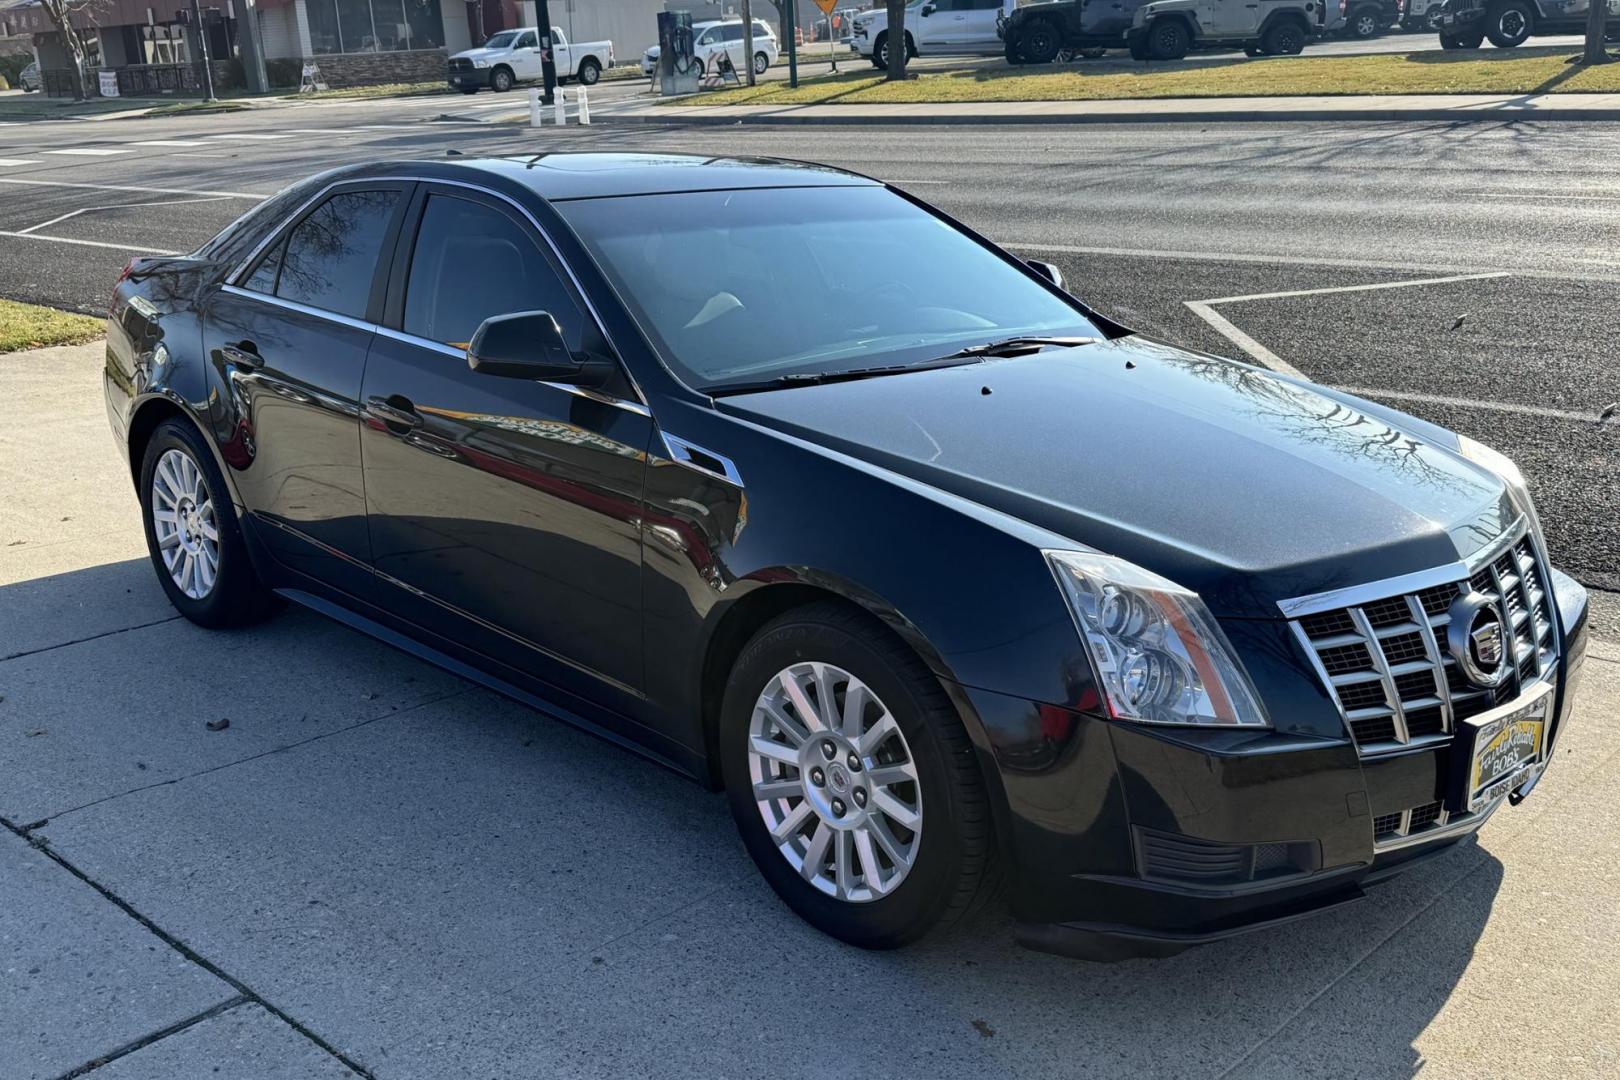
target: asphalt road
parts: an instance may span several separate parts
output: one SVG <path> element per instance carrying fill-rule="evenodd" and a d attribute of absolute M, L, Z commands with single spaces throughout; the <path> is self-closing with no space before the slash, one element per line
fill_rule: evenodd
<path fill-rule="evenodd" d="M 114 1054 L 90 1079 L 230 1074 L 269 1080 L 347 1076 L 1048 1076 L 1349 1077 L 1612 1076 L 1620 1065 L 1615 864 L 1620 857 L 1620 631 L 1607 593 L 1576 721 L 1536 796 L 1464 845 L 1338 913 L 1161 961 L 1098 967 L 1016 950 L 1000 910 L 946 941 L 898 954 L 867 955 L 820 938 L 776 902 L 745 859 L 721 801 L 654 767 L 304 611 L 238 633 L 208 634 L 174 616 L 146 561 L 131 487 L 107 435 L 95 346 L 0 362 L 0 1076 L 57 1077 Z M 427 155 L 633 148 L 811 157 L 882 176 L 931 199 L 997 240 L 1060 264 L 1077 294 L 1146 332 L 1184 344 L 1289 365 L 1463 429 L 1515 455 L 1531 474 L 1557 562 L 1595 586 L 1616 581 L 1619 428 L 1595 419 L 1620 393 L 1615 366 L 1620 126 L 1440 125 L 881 129 L 523 129 L 417 121 L 432 105 L 316 105 L 224 116 L 0 127 L 0 295 L 99 311 L 122 261 L 141 250 L 186 250 L 284 182 L 340 162 Z"/>

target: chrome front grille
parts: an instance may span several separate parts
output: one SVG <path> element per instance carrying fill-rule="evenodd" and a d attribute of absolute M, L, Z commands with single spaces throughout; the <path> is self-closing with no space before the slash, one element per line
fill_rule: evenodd
<path fill-rule="evenodd" d="M 1548 580 L 1528 528 L 1522 522 L 1474 560 L 1430 572 L 1283 603 L 1294 631 L 1328 689 L 1363 757 L 1449 740 L 1459 722 L 1509 700 L 1552 671 L 1557 650 Z M 1503 614 L 1512 648 L 1510 676 L 1499 686 L 1488 690 L 1471 683 L 1445 645 L 1450 607 L 1455 599 L 1469 590 L 1486 595 Z"/>

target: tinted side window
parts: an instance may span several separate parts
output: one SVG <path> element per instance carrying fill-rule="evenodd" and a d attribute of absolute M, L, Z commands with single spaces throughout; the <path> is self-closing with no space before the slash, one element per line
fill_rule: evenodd
<path fill-rule="evenodd" d="M 548 311 L 557 319 L 570 346 L 579 348 L 583 320 L 563 282 L 533 242 L 505 214 L 485 204 L 437 193 L 427 199 L 416 238 L 405 296 L 403 331 L 417 336 L 463 348 L 486 317 L 535 310 Z"/>
<path fill-rule="evenodd" d="M 723 39 L 728 42 L 742 40 L 743 35 L 741 24 L 729 24 L 723 28 Z"/>
<path fill-rule="evenodd" d="M 244 283 L 244 287 L 253 291 L 273 295 L 275 291 L 277 279 L 285 246 L 285 240 L 277 242 L 262 258 L 259 264 L 252 274 Z"/>
<path fill-rule="evenodd" d="M 514 48 L 533 48 L 537 46 L 537 38 L 535 33 L 531 32 L 525 32 L 519 36 L 515 44 Z"/>
<path fill-rule="evenodd" d="M 275 296 L 356 318 L 365 317 L 378 258 L 399 193 L 392 190 L 342 192 L 332 196 L 302 220 L 287 240 Z"/>

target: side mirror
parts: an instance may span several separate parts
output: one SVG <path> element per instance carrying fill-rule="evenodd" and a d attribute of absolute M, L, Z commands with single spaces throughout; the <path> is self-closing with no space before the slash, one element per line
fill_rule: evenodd
<path fill-rule="evenodd" d="M 1049 281 L 1056 287 L 1061 290 L 1065 289 L 1064 279 L 1060 270 L 1054 264 L 1036 260 L 1026 260 L 1027 265 Z"/>
<path fill-rule="evenodd" d="M 923 5 L 919 12 L 920 16 L 925 17 L 932 14 L 937 10 L 935 5 L 931 3 Z"/>
<path fill-rule="evenodd" d="M 467 348 L 469 368 L 479 374 L 590 386 L 606 382 L 612 371 L 611 361 L 589 354 L 575 354 L 569 350 L 560 327 L 553 315 L 543 311 L 529 311 L 490 317 L 479 326 Z"/>

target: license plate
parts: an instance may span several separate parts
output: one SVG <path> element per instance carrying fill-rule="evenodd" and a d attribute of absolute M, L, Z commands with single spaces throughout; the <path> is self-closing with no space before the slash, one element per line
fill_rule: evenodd
<path fill-rule="evenodd" d="M 1533 777 L 1543 763 L 1548 709 L 1552 700 L 1551 688 L 1544 686 L 1535 691 L 1532 701 L 1509 704 L 1503 708 L 1465 722 L 1465 727 L 1473 729 L 1472 751 L 1467 759 L 1466 810 L 1475 811 L 1514 790 Z"/>

